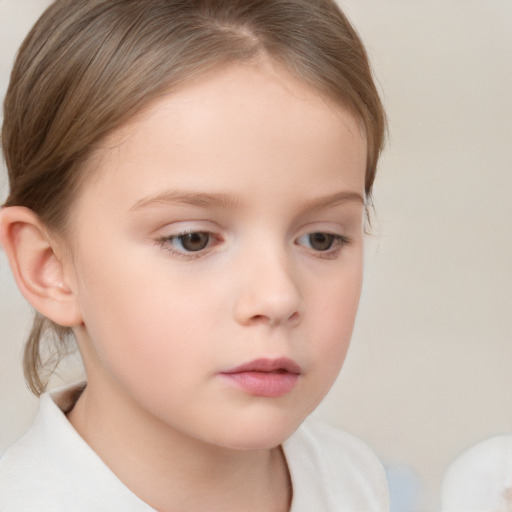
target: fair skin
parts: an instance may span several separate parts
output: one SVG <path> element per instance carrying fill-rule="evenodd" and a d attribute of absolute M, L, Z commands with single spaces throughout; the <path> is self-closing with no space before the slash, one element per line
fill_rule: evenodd
<path fill-rule="evenodd" d="M 342 366 L 352 331 L 362 282 L 364 194 L 366 143 L 357 120 L 347 110 L 326 100 L 276 66 L 237 65 L 212 74 L 157 101 L 138 118 L 109 137 L 88 165 L 95 176 L 85 182 L 72 212 L 66 250 L 32 215 L 20 208 L 2 212 L 2 239 L 22 291 L 41 312 L 74 329 L 86 369 L 88 385 L 69 416 L 69 421 L 114 472 L 137 495 L 158 510 L 288 511 L 292 495 L 286 463 L 280 446 L 325 396 Z M 277 371 L 243 373 L 240 381 L 225 373 L 257 359 L 283 366 Z M 41 262 L 34 255 L 16 259 L 16 247 L 26 254 L 36 237 Z"/>

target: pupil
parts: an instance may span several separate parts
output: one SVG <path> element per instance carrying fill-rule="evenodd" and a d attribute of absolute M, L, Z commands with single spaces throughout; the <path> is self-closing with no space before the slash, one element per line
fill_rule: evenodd
<path fill-rule="evenodd" d="M 188 251 L 198 251 L 204 249 L 208 245 L 209 239 L 209 235 L 206 233 L 202 233 L 196 232 L 198 233 L 190 233 L 183 236 L 182 240 L 182 244 L 184 248 Z"/>
<path fill-rule="evenodd" d="M 325 251 L 331 248 L 334 240 L 334 235 L 329 234 L 325 233 L 313 233 L 309 235 L 309 241 L 312 248 L 319 251 Z"/>

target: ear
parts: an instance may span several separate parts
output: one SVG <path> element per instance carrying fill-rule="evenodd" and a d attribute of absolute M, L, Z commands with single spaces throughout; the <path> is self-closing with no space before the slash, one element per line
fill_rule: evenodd
<path fill-rule="evenodd" d="M 21 292 L 31 305 L 43 315 L 58 324 L 70 327 L 80 325 L 82 321 L 70 275 L 66 270 L 66 253 L 56 239 L 51 238 L 48 231 L 34 212 L 24 207 L 15 206 L 3 208 L 0 212 L 0 242 L 6 252 L 14 277 Z"/>

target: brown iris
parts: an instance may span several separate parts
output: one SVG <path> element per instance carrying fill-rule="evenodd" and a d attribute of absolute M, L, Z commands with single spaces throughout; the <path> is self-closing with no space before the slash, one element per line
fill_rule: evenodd
<path fill-rule="evenodd" d="M 207 247 L 210 240 L 210 234 L 205 232 L 194 232 L 182 235 L 179 237 L 183 248 L 188 251 L 192 252 L 196 252 L 204 249 Z"/>
<path fill-rule="evenodd" d="M 313 233 L 309 234 L 309 241 L 311 248 L 312 248 L 318 251 L 324 251 L 328 250 L 332 247 L 334 240 L 334 235 L 327 233 L 316 232 L 318 233 Z"/>

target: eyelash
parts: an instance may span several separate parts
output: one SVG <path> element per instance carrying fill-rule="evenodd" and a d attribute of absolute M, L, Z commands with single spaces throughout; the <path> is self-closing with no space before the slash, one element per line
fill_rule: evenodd
<path fill-rule="evenodd" d="M 219 243 L 223 240 L 219 236 L 212 232 L 206 231 L 195 230 L 190 230 L 172 235 L 158 238 L 154 241 L 161 247 L 174 255 L 188 259 L 196 259 L 204 256 L 207 249 L 212 246 L 215 242 Z M 316 234 L 326 235 L 332 237 L 332 245 L 327 249 L 323 251 L 309 248 L 317 257 L 327 259 L 335 259 L 344 246 L 348 246 L 352 244 L 352 239 L 346 235 L 342 235 L 326 232 L 317 231 L 304 234 L 296 239 L 295 243 L 299 246 L 298 240 L 305 237 L 310 237 Z M 209 237 L 208 244 L 203 248 L 196 251 L 188 251 L 185 249 L 182 251 L 174 249 L 172 246 L 173 241 L 182 239 L 181 245 L 183 248 L 183 238 L 188 235 L 206 235 Z"/>
<path fill-rule="evenodd" d="M 212 245 L 212 241 L 217 242 L 222 241 L 219 236 L 214 233 L 208 231 L 192 230 L 188 230 L 183 232 L 168 236 L 157 238 L 156 243 L 161 247 L 174 255 L 188 259 L 195 259 L 204 256 L 205 250 Z M 183 251 L 177 250 L 172 247 L 173 241 L 182 239 L 188 235 L 207 235 L 209 238 L 207 246 L 205 248 L 194 251 L 188 251 L 184 249 Z M 181 244 L 183 248 L 183 240 Z"/>
<path fill-rule="evenodd" d="M 324 251 L 320 250 L 310 249 L 316 257 L 326 259 L 336 259 L 343 247 L 348 246 L 352 243 L 352 239 L 345 235 L 341 235 L 333 233 L 318 231 L 307 233 L 298 238 L 297 241 L 304 237 L 310 237 L 314 235 L 326 235 L 332 238 L 332 243 L 330 247 Z"/>

